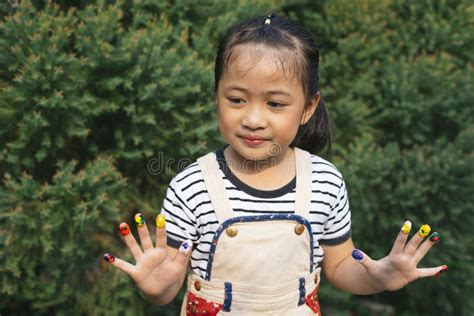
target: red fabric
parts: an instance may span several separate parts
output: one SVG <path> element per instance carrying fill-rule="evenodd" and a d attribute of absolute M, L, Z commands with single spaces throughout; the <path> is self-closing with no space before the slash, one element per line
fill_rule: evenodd
<path fill-rule="evenodd" d="M 187 316 L 216 316 L 222 308 L 222 304 L 218 304 L 201 298 L 197 296 L 190 292 L 188 294 L 188 298 L 186 310 Z"/>
<path fill-rule="evenodd" d="M 186 310 L 188 316 L 216 316 L 222 308 L 222 304 L 218 304 L 201 298 L 190 292 L 188 294 L 188 300 Z M 318 287 L 315 290 L 306 296 L 305 301 L 306 303 L 317 316 L 321 316 L 319 300 L 317 295 L 318 291 Z"/>
<path fill-rule="evenodd" d="M 307 295 L 305 299 L 307 306 L 308 306 L 312 309 L 311 310 L 315 312 L 315 315 L 320 316 L 321 316 L 319 300 L 317 295 L 319 287 L 317 287 L 314 291 Z"/>

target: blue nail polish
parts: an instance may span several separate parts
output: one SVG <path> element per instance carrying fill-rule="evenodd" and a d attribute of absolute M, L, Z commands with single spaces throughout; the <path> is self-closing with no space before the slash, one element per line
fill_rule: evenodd
<path fill-rule="evenodd" d="M 352 251 L 352 256 L 354 259 L 359 261 L 363 259 L 363 253 L 356 249 Z"/>
<path fill-rule="evenodd" d="M 179 249 L 179 252 L 186 254 L 188 254 L 191 250 L 192 246 L 192 242 L 189 240 L 185 240 L 181 245 Z"/>

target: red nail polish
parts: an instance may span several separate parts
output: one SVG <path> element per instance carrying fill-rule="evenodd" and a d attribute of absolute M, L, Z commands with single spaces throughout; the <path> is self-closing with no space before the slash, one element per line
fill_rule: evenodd
<path fill-rule="evenodd" d="M 438 276 L 442 273 L 443 273 L 448 270 L 448 266 L 447 265 L 443 265 L 442 269 L 435 275 Z"/>
<path fill-rule="evenodd" d="M 111 263 L 115 261 L 115 257 L 107 253 L 103 255 L 103 257 L 105 261 Z"/>
<path fill-rule="evenodd" d="M 130 232 L 129 225 L 127 223 L 123 222 L 119 225 L 119 227 L 120 231 L 123 236 L 128 235 Z"/>

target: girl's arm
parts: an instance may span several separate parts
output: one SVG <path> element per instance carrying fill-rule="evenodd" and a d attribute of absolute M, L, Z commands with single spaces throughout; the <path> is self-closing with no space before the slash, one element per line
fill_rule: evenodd
<path fill-rule="evenodd" d="M 372 260 L 369 256 L 354 248 L 352 238 L 339 245 L 331 246 L 322 245 L 324 252 L 323 269 L 328 280 L 334 287 L 359 295 L 374 294 L 385 290 L 394 291 L 419 278 L 437 275 L 447 270 L 447 265 L 430 268 L 417 268 L 417 265 L 430 249 L 439 239 L 439 234 L 435 232 L 423 243 L 423 239 L 428 235 L 430 229 L 428 225 L 423 225 L 417 233 L 407 242 L 408 235 L 411 228 L 411 222 L 406 222 L 400 231 L 389 255 L 379 260 Z"/>
<path fill-rule="evenodd" d="M 322 263 L 322 267 L 326 278 L 334 287 L 354 294 L 365 295 L 372 294 L 384 291 L 384 289 L 375 278 L 369 275 L 364 267 L 352 258 L 351 254 L 354 247 L 352 239 L 350 239 L 341 244 L 333 246 L 321 245 L 324 251 L 324 259 Z"/>

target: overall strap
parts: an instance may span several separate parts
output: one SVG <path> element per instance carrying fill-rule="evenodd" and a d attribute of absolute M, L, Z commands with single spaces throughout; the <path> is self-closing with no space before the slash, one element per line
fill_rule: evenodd
<path fill-rule="evenodd" d="M 235 217 L 225 188 L 225 184 L 221 174 L 215 154 L 212 152 L 204 156 L 197 159 L 198 164 L 203 174 L 204 180 L 210 199 L 211 203 L 219 223 L 222 224 L 225 220 Z"/>
<path fill-rule="evenodd" d="M 310 210 L 311 201 L 311 197 L 312 189 L 311 191 L 312 179 L 312 165 L 311 160 L 310 153 L 301 149 L 294 147 L 295 154 L 296 168 L 296 187 L 295 210 L 295 214 L 299 215 L 305 218 L 308 218 Z"/>

